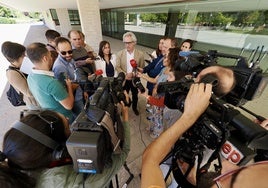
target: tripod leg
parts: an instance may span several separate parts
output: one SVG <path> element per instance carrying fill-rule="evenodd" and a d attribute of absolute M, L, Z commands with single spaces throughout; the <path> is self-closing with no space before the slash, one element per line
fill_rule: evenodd
<path fill-rule="evenodd" d="M 126 182 L 125 185 L 127 185 L 131 182 L 134 177 L 134 176 L 130 171 L 130 170 L 127 165 L 128 164 L 124 163 L 124 167 L 129 174 L 130 176 Z"/>

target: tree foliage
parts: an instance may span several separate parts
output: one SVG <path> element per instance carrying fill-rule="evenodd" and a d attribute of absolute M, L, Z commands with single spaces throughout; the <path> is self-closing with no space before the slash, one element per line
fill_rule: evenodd
<path fill-rule="evenodd" d="M 167 20 L 167 13 L 161 13 L 157 14 L 151 13 L 143 13 L 141 14 L 140 15 L 140 19 L 144 22 L 156 22 L 165 23 Z"/>
<path fill-rule="evenodd" d="M 13 13 L 9 8 L 3 7 L 0 6 L 0 17 L 11 18 L 9 17 L 14 17 L 14 14 Z"/>

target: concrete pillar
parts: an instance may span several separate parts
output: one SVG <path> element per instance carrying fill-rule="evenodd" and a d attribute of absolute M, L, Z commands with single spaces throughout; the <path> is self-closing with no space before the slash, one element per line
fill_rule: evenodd
<path fill-rule="evenodd" d="M 59 21 L 60 25 L 61 35 L 67 37 L 68 32 L 72 29 L 71 27 L 68 11 L 68 9 L 64 8 L 59 8 L 61 9 L 56 9 L 57 14 Z"/>
<path fill-rule="evenodd" d="M 123 40 L 122 39 L 122 37 L 125 32 L 125 23 L 124 16 L 124 12 L 120 11 L 117 11 L 117 18 L 116 23 L 117 21 L 117 27 L 119 39 Z"/>
<path fill-rule="evenodd" d="M 165 34 L 165 36 L 174 37 L 175 37 L 176 32 L 178 23 L 178 13 L 169 12 L 168 15 L 166 27 Z"/>
<path fill-rule="evenodd" d="M 99 52 L 98 51 L 99 42 L 102 41 L 102 33 L 101 24 L 100 13 L 99 0 L 89 0 L 91 1 L 85 0 L 76 0 L 77 4 L 80 18 L 82 31 L 85 35 L 85 39 L 87 43 L 88 44 L 93 48 L 95 52 Z"/>

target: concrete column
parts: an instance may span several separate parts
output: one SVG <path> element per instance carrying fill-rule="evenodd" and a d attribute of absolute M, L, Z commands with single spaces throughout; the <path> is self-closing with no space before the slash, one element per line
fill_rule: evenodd
<path fill-rule="evenodd" d="M 68 9 L 64 8 L 60 8 L 62 9 L 56 9 L 57 14 L 60 24 L 61 35 L 66 37 L 68 33 L 72 28 L 71 27 L 68 11 Z"/>
<path fill-rule="evenodd" d="M 77 4 L 80 18 L 82 31 L 85 35 L 85 39 L 86 41 L 94 50 L 96 53 L 98 50 L 99 42 L 102 41 L 102 33 L 101 24 L 100 13 L 99 0 L 89 0 L 91 1 L 85 0 L 76 0 Z"/>
<path fill-rule="evenodd" d="M 124 12 L 118 11 L 117 12 L 117 21 L 116 19 L 117 24 L 117 28 L 119 39 L 122 40 L 122 37 L 125 32 L 125 23 L 124 16 Z"/>
<path fill-rule="evenodd" d="M 166 27 L 165 34 L 166 35 L 164 36 L 175 37 L 177 27 L 178 23 L 178 13 L 169 12 L 168 15 Z"/>

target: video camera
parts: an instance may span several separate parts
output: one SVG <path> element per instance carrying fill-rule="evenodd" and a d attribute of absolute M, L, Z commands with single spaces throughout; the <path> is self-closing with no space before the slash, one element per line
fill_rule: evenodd
<path fill-rule="evenodd" d="M 268 75 L 264 73 L 258 68 L 250 68 L 245 66 L 244 60 L 240 60 L 239 66 L 234 66 L 226 67 L 233 70 L 236 80 L 236 84 L 233 90 L 228 94 L 222 98 L 212 95 L 209 106 L 206 110 L 190 129 L 184 133 L 182 137 L 176 142 L 172 151 L 168 156 L 172 155 L 176 159 L 180 159 L 188 163 L 190 168 L 193 167 L 197 156 L 198 160 L 197 178 L 203 170 L 200 165 L 203 158 L 204 151 L 208 149 L 214 151 L 210 158 L 204 166 L 207 167 L 210 162 L 220 156 L 215 153 L 221 153 L 226 159 L 235 164 L 241 165 L 245 164 L 256 155 L 256 149 L 268 150 L 268 131 L 243 115 L 233 107 L 243 105 L 247 101 L 252 100 L 260 96 L 267 84 L 268 80 Z M 191 85 L 194 81 L 193 78 L 183 78 L 178 81 L 159 83 L 157 93 L 165 93 L 165 105 L 169 108 L 183 111 L 186 97 Z M 187 56 L 184 61 L 177 62 L 180 70 L 187 72 L 195 76 L 203 69 L 210 66 L 216 65 L 216 58 L 220 57 L 240 59 L 245 59 L 237 56 L 225 54 L 220 54 L 214 51 L 205 55 L 195 54 Z M 218 83 L 217 78 L 211 75 L 207 75 L 201 82 L 212 83 L 213 91 Z M 186 177 L 190 171 L 189 168 L 184 177 Z"/>
<path fill-rule="evenodd" d="M 116 106 L 118 102 L 122 101 L 127 105 L 129 105 L 126 100 L 123 90 L 123 83 L 125 79 L 124 73 L 119 73 L 118 78 L 103 78 L 101 79 L 97 88 L 94 93 L 90 98 L 87 105 L 85 105 L 85 109 L 82 111 L 71 125 L 72 133 L 66 143 L 67 148 L 73 160 L 74 168 L 75 171 L 83 173 L 101 173 L 107 163 L 111 162 L 111 156 L 113 152 L 120 153 L 124 138 L 123 131 L 123 126 Z"/>

